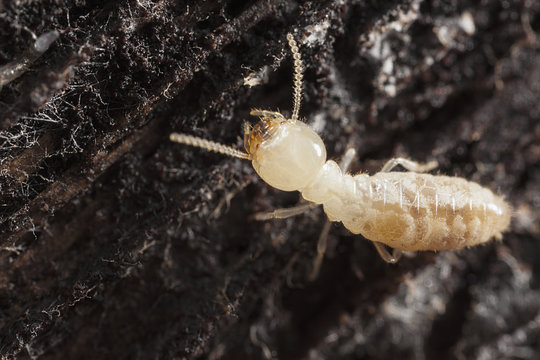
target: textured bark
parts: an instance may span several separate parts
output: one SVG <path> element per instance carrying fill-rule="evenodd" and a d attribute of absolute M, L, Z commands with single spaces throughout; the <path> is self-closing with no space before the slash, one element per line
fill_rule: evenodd
<path fill-rule="evenodd" d="M 540 122 L 540 3 L 536 1 L 351 1 L 296 2 L 284 0 L 262 1 L 59 1 L 0 1 L 0 73 L 30 59 L 19 77 L 5 79 L 0 95 L 0 352 L 5 359 L 109 358 L 216 359 L 327 359 L 540 358 Z M 257 178 L 249 163 L 168 142 L 168 133 L 178 130 L 241 147 L 241 125 L 252 107 L 279 109 L 289 115 L 292 103 L 292 65 L 284 36 L 290 31 L 298 40 L 306 68 L 302 116 L 322 133 L 330 158 L 339 158 L 350 145 L 360 154 L 351 170 L 375 173 L 389 157 L 406 156 L 419 161 L 438 160 L 440 173 L 466 177 L 505 195 L 515 209 L 512 227 L 501 242 L 455 252 L 423 252 L 403 258 L 396 266 L 383 263 L 370 243 L 335 224 L 330 233 L 329 248 L 318 279 L 307 281 L 324 215 L 319 209 L 288 220 L 252 221 L 252 213 L 295 205 L 299 196 L 274 190 Z M 40 57 L 32 56 L 35 38 L 56 29 L 60 35 Z"/>

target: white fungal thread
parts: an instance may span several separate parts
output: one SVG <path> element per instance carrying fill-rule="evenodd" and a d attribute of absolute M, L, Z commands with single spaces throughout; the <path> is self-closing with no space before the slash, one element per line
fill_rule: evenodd
<path fill-rule="evenodd" d="M 257 219 L 283 218 L 300 214 L 318 204 L 322 205 L 330 221 L 340 221 L 351 233 L 360 234 L 372 241 L 385 261 L 393 263 L 398 260 L 402 250 L 408 251 L 427 250 L 453 250 L 484 243 L 494 237 L 500 239 L 509 226 L 511 218 L 511 208 L 502 197 L 476 183 L 457 177 L 425 174 L 437 166 L 435 161 L 423 164 L 402 158 L 395 158 L 388 161 L 379 172 L 372 176 L 363 173 L 352 175 L 346 172 L 348 165 L 339 166 L 336 162 L 326 159 L 326 149 L 320 137 L 305 123 L 297 121 L 301 99 L 303 66 L 297 44 L 292 35 L 288 33 L 287 38 L 294 60 L 294 85 L 293 110 L 291 118 L 287 119 L 279 112 L 253 109 L 250 114 L 259 117 L 260 121 L 254 126 L 244 125 L 244 142 L 245 152 L 217 143 L 183 134 L 170 134 L 170 140 L 232 156 L 250 160 L 256 172 L 269 185 L 284 191 L 299 191 L 304 199 L 312 203 L 287 209 L 279 209 L 267 214 L 256 214 Z M 321 235 L 317 249 L 318 255 L 314 262 L 314 275 L 318 270 L 326 245 L 326 237 Z M 342 163 L 349 164 L 354 156 L 354 150 L 349 148 Z M 390 172 L 398 165 L 403 167 L 409 172 Z M 391 247 L 394 251 L 391 255 L 381 244 Z"/>

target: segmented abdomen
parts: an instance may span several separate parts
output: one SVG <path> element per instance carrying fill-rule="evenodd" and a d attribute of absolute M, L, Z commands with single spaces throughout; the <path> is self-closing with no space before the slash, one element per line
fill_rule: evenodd
<path fill-rule="evenodd" d="M 482 243 L 499 236 L 509 226 L 511 215 L 511 208 L 500 196 L 474 182 L 470 182 L 458 177 L 436 176 L 425 174 L 397 172 L 379 173 L 371 177 L 355 176 L 355 195 L 360 202 L 357 214 L 341 220 L 352 233 L 360 233 L 368 239 L 386 244 L 391 247 L 406 250 L 432 250 L 455 249 Z"/>

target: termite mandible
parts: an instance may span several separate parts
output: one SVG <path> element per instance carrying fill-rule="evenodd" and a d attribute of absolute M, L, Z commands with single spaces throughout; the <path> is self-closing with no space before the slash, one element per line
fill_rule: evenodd
<path fill-rule="evenodd" d="M 260 220 L 275 218 L 285 218 L 299 214 L 321 204 L 330 221 L 342 222 L 346 228 L 354 234 L 360 234 L 373 243 L 384 260 L 391 263 L 397 262 L 403 251 L 432 250 L 454 250 L 487 242 L 493 237 L 500 239 L 510 223 L 512 210 L 502 197 L 476 183 L 457 177 L 425 174 L 437 166 L 435 160 L 424 165 L 401 157 L 388 160 L 379 173 L 372 176 L 362 173 L 354 175 L 347 173 L 347 169 L 355 154 L 353 149 L 347 150 L 341 165 L 331 160 L 326 160 L 326 150 L 323 141 L 315 131 L 298 119 L 302 92 L 303 65 L 297 44 L 292 35 L 288 33 L 287 38 L 294 60 L 294 84 L 293 111 L 290 119 L 285 118 L 280 112 L 254 109 L 249 114 L 260 117 L 260 121 L 252 127 L 244 123 L 244 152 L 222 144 L 185 134 L 173 133 L 169 136 L 172 141 L 252 161 L 253 168 L 267 184 L 283 191 L 299 191 L 304 199 L 310 202 L 291 208 L 278 210 L 255 217 Z M 326 236 L 320 236 L 312 276 L 317 275 L 326 247 Z M 398 165 L 403 167 L 409 172 L 390 172 Z M 383 245 L 393 248 L 392 255 Z"/>

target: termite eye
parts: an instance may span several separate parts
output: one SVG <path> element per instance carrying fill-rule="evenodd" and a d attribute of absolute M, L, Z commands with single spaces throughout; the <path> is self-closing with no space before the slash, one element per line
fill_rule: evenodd
<path fill-rule="evenodd" d="M 301 122 L 285 121 L 274 128 L 271 135 L 261 141 L 251 154 L 254 169 L 265 182 L 272 186 L 281 190 L 288 191 L 300 190 L 309 184 L 319 172 L 326 160 L 326 150 L 321 138 L 308 126 Z"/>

